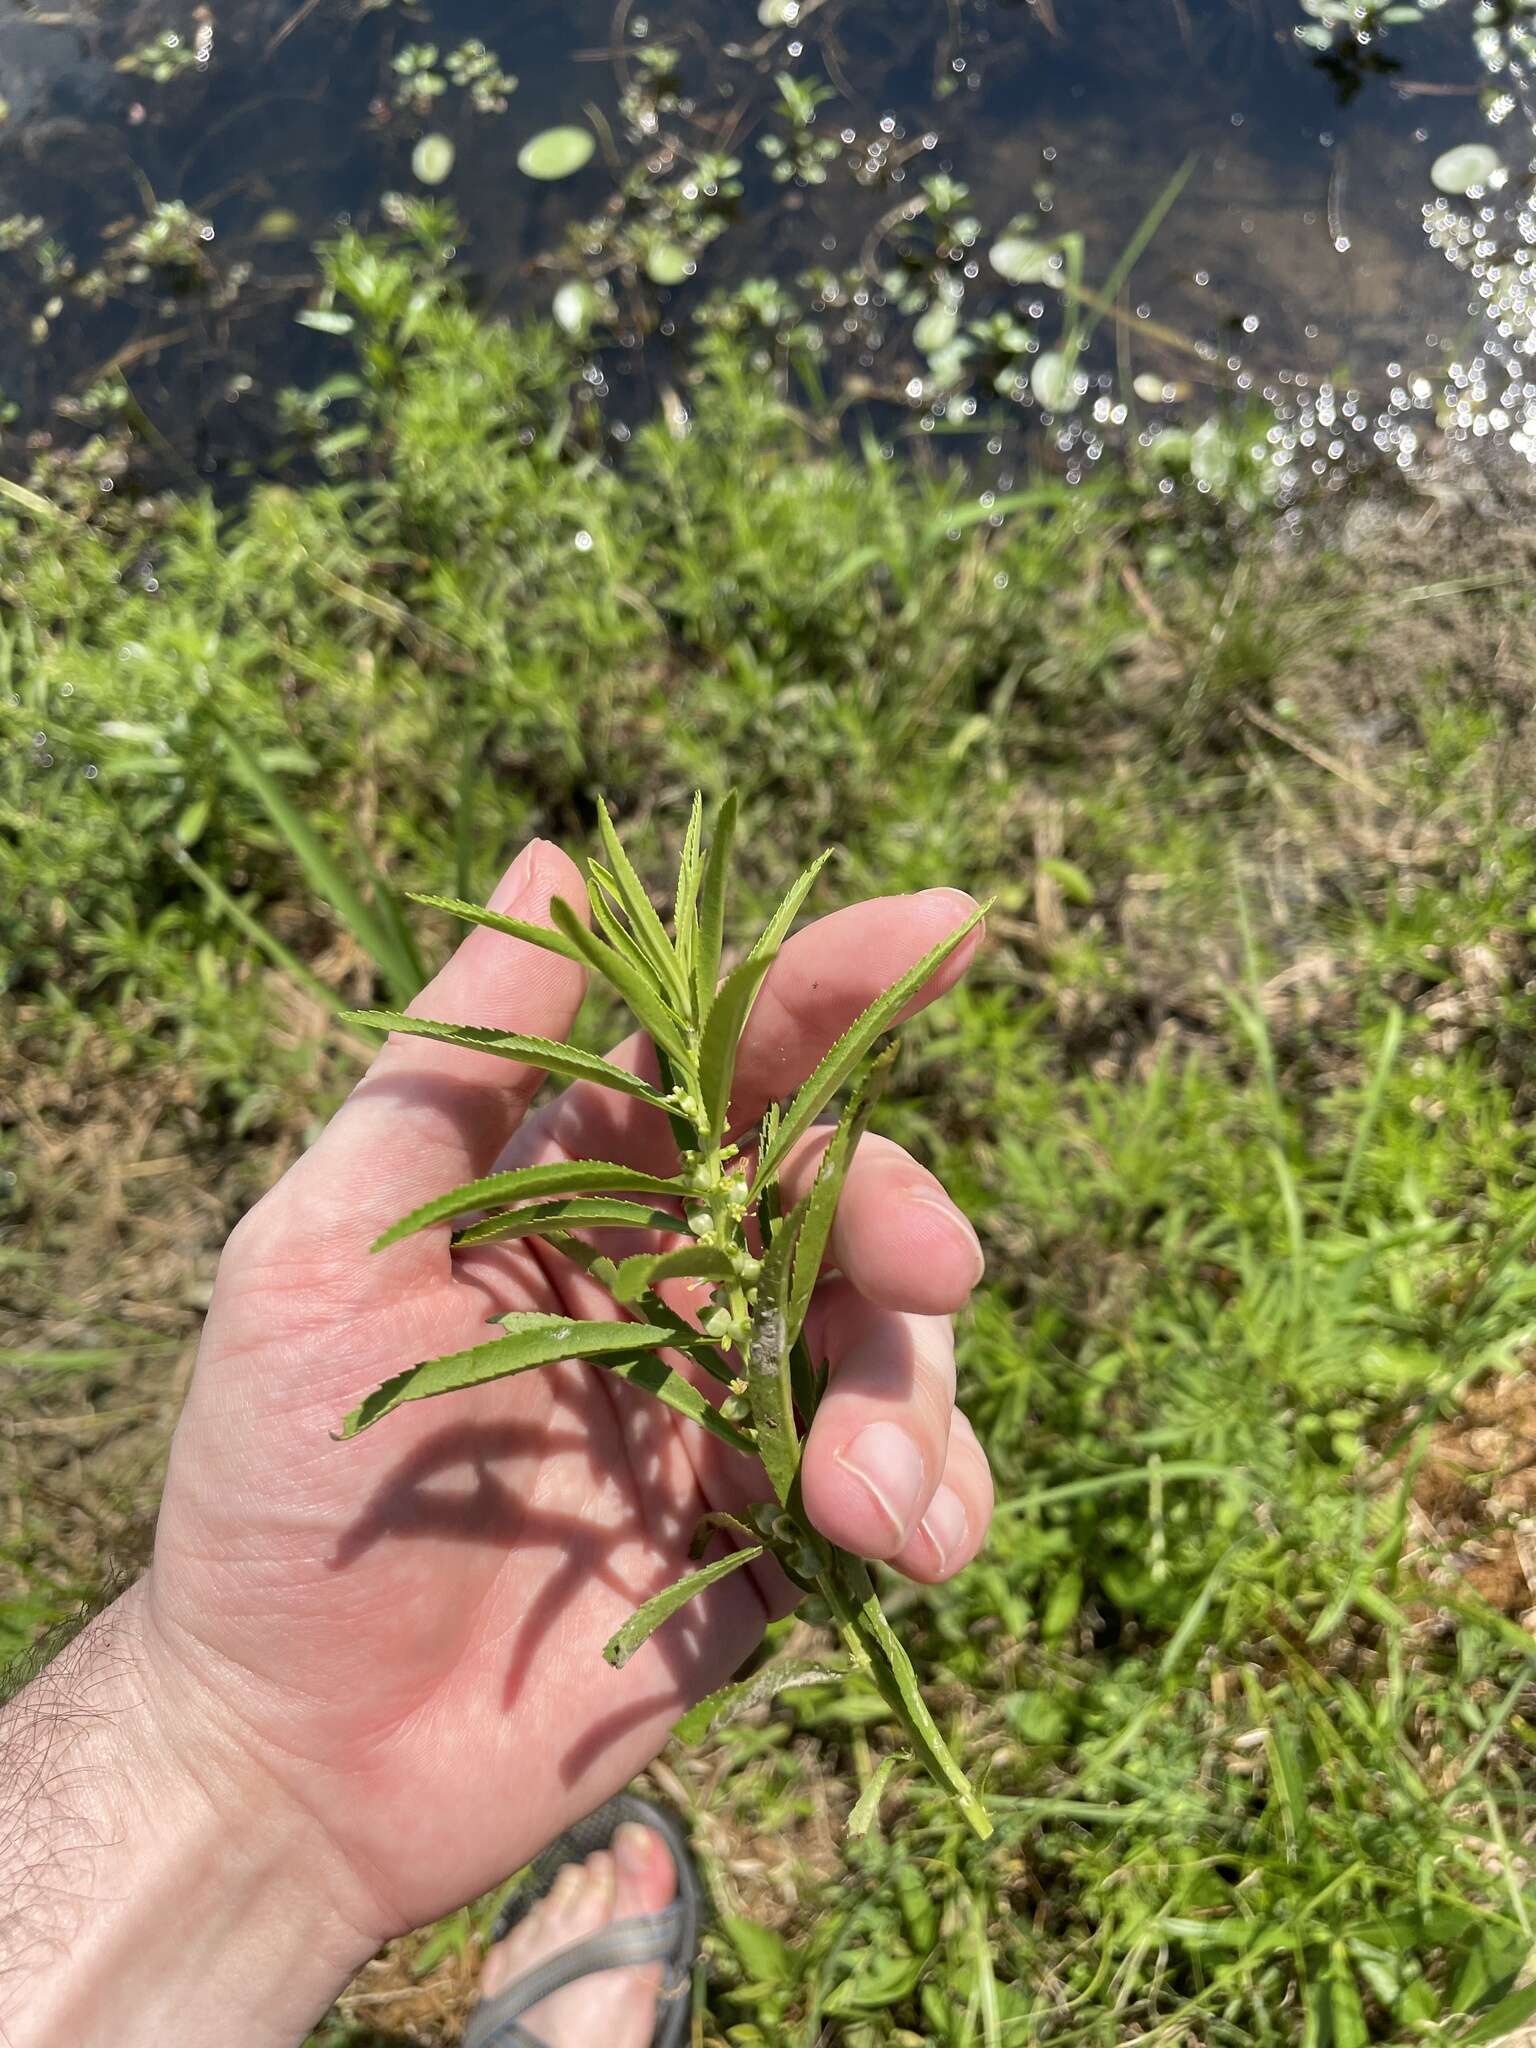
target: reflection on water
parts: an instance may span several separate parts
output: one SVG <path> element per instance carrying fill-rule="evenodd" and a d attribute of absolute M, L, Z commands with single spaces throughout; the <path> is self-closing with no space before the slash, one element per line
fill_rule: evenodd
<path fill-rule="evenodd" d="M 1472 0 L 1448 2 L 1408 29 L 1297 39 L 1302 0 L 763 0 L 539 0 L 510 14 L 481 0 L 243 0 L 239 11 L 169 0 L 127 6 L 44 0 L 0 18 L 0 270 L 0 391 L 16 410 L 7 467 L 24 466 L 16 436 L 127 415 L 169 465 L 225 477 L 268 460 L 278 437 L 276 393 L 337 366 L 338 342 L 293 320 L 314 295 L 310 246 L 342 220 L 377 226 L 388 191 L 412 191 L 412 148 L 429 128 L 454 145 L 448 183 L 479 300 L 494 310 L 547 306 L 575 278 L 611 325 L 602 367 L 620 409 L 652 402 L 672 331 L 712 297 L 757 280 L 729 317 L 762 319 L 770 280 L 780 327 L 820 353 L 822 382 L 889 405 L 917 431 L 1027 432 L 1079 471 L 1122 435 L 1182 435 L 1225 406 L 1264 408 L 1266 444 L 1288 486 L 1353 465 L 1361 451 L 1406 462 L 1448 434 L 1536 453 L 1526 261 L 1535 242 L 1524 50 L 1491 17 L 1474 44 Z M 557 184 L 522 177 L 517 153 L 535 132 L 562 121 L 590 127 L 601 145 L 589 166 Z M 1503 169 L 1485 193 L 1437 195 L 1430 167 L 1456 144 L 1493 141 Z M 1034 281 L 1006 282 L 986 254 L 1005 231 L 1054 251 Z M 464 87 L 453 59 L 471 37 L 517 82 L 499 97 Z M 798 134 L 782 110 L 781 73 L 827 92 Z M 1118 275 L 1160 193 L 1168 210 L 1127 276 Z"/>

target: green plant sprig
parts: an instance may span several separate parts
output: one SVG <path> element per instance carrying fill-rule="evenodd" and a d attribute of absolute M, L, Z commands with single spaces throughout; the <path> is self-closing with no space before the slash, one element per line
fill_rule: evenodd
<path fill-rule="evenodd" d="M 590 929 L 558 900 L 544 928 L 445 897 L 414 899 L 582 963 L 620 995 L 654 1045 L 660 1077 L 655 1084 L 579 1048 L 525 1035 L 386 1012 L 352 1012 L 349 1022 L 456 1043 L 627 1094 L 666 1114 L 681 1156 L 676 1174 L 655 1175 L 610 1162 L 581 1160 L 511 1169 L 449 1191 L 405 1216 L 378 1239 L 376 1251 L 443 1222 L 473 1215 L 454 1240 L 470 1245 L 537 1235 L 597 1277 L 632 1320 L 581 1320 L 540 1312 L 502 1316 L 503 1335 L 459 1354 L 421 1362 L 377 1387 L 341 1425 L 349 1439 L 404 1404 L 569 1359 L 585 1359 L 647 1391 L 762 1466 L 774 1496 L 743 1519 L 713 1514 L 699 1528 L 694 1554 L 723 1538 L 736 1545 L 643 1604 L 604 1649 L 617 1667 L 693 1595 L 767 1554 L 804 1593 L 820 1596 L 854 1670 L 875 1685 L 918 1756 L 982 1838 L 992 1825 L 924 1703 L 909 1656 L 889 1624 L 865 1563 L 829 1544 L 806 1518 L 798 1484 L 803 1443 L 826 1382 L 803 1331 L 851 1158 L 888 1078 L 895 1047 L 876 1048 L 908 1003 L 982 918 L 980 908 L 883 992 L 833 1044 L 788 1103 L 771 1105 L 754 1133 L 731 1133 L 730 1112 L 738 1048 L 758 993 L 827 856 L 797 878 L 741 962 L 721 976 L 737 800 L 724 799 L 705 847 L 702 799 L 696 798 L 683 844 L 670 935 L 600 803 L 603 860 L 589 863 Z M 779 1174 L 792 1149 L 844 1088 L 847 1096 L 809 1192 L 785 1212 Z M 615 1260 L 598 1252 L 584 1233 L 609 1228 L 657 1229 L 682 1240 L 672 1249 Z M 660 1287 L 678 1276 L 709 1285 L 697 1328 L 667 1304 Z M 667 1351 L 692 1361 L 724 1389 L 714 1402 L 661 1355 Z M 708 1726 L 710 1701 L 688 1716 L 691 1727 Z M 728 1686 L 718 1697 L 723 1709 L 740 1690 Z"/>

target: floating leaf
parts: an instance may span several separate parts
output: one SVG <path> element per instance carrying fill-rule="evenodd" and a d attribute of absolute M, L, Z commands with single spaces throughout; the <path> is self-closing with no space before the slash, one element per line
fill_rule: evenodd
<path fill-rule="evenodd" d="M 517 159 L 518 168 L 526 176 L 543 182 L 563 179 L 582 169 L 590 160 L 595 150 L 595 141 L 589 130 L 576 126 L 557 126 L 534 136 L 520 150 Z"/>
<path fill-rule="evenodd" d="M 438 185 L 446 181 L 452 170 L 455 158 L 454 144 L 447 136 L 434 132 L 422 136 L 413 149 L 411 162 L 413 173 L 420 182 L 427 185 Z"/>
<path fill-rule="evenodd" d="M 1504 166 L 1496 150 L 1484 143 L 1470 143 L 1456 146 L 1440 155 L 1434 162 L 1430 172 L 1431 182 L 1441 193 L 1463 197 L 1475 189 L 1485 189 L 1502 174 Z"/>
<path fill-rule="evenodd" d="M 689 1574 L 655 1596 L 638 1609 L 605 1646 L 603 1655 L 612 1667 L 621 1668 L 663 1623 L 694 1597 L 764 1554 L 764 1545 L 758 1545 L 736 1551 Z"/>
<path fill-rule="evenodd" d="M 915 345 L 925 354 L 931 356 L 945 349 L 954 339 L 958 324 L 958 311 L 952 306 L 942 301 L 929 308 L 915 324 L 913 334 Z"/>
<path fill-rule="evenodd" d="M 595 287 L 584 281 L 569 281 L 559 287 L 554 296 L 552 307 L 553 318 L 563 331 L 575 338 L 582 338 L 588 333 L 602 309 L 603 299 Z"/>
<path fill-rule="evenodd" d="M 418 1364 L 384 1382 L 343 1420 L 342 1438 L 352 1438 L 404 1404 L 473 1386 L 570 1358 L 624 1357 L 675 1342 L 675 1332 L 642 1323 L 579 1320 L 548 1314 L 525 1314 L 503 1318 L 508 1334 L 470 1349 Z"/>
<path fill-rule="evenodd" d="M 504 1170 L 465 1184 L 431 1200 L 395 1223 L 377 1239 L 372 1249 L 380 1250 L 420 1231 L 474 1210 L 504 1207 L 518 1201 L 546 1196 L 632 1192 L 679 1196 L 685 1192 L 682 1183 L 611 1162 L 580 1160 L 562 1161 Z"/>
<path fill-rule="evenodd" d="M 644 268 L 647 275 L 653 282 L 661 286 L 674 286 L 682 283 L 693 273 L 694 265 L 686 250 L 680 245 L 671 241 L 658 241 L 651 244 L 644 257 Z"/>
<path fill-rule="evenodd" d="M 337 337 L 346 336 L 354 330 L 355 321 L 352 315 L 330 308 L 305 308 L 294 316 L 296 323 L 316 331 Z"/>
<path fill-rule="evenodd" d="M 778 1167 L 783 1158 L 865 1056 L 879 1036 L 897 1021 L 902 1010 L 984 917 L 987 906 L 983 905 L 938 943 L 864 1011 L 830 1049 L 800 1089 L 780 1123 L 771 1145 L 763 1149 L 754 1183 L 755 1192 Z"/>
<path fill-rule="evenodd" d="M 665 1110 L 665 1099 L 648 1083 L 623 1068 L 579 1048 L 533 1036 L 498 1031 L 492 1027 L 463 1025 L 388 1011 L 347 1011 L 344 1020 L 376 1030 L 426 1038 L 518 1061 L 567 1079 L 589 1081 Z"/>
<path fill-rule="evenodd" d="M 1047 351 L 1035 357 L 1030 370 L 1030 388 L 1037 402 L 1046 410 L 1061 413 L 1074 411 L 1082 395 L 1078 388 L 1075 366 L 1063 352 Z"/>
<path fill-rule="evenodd" d="M 1009 283 L 1019 285 L 1048 282 L 1053 276 L 1056 253 L 1054 245 L 1023 234 L 1006 234 L 993 244 L 989 252 L 989 259 L 994 270 Z"/>

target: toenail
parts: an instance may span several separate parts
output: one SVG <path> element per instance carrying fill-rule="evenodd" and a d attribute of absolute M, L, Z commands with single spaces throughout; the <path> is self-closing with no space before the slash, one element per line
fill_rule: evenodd
<path fill-rule="evenodd" d="M 638 1823 L 626 1822 L 615 1832 L 612 1847 L 620 1872 L 631 1879 L 639 1879 L 647 1874 L 650 1863 L 650 1832 Z"/>

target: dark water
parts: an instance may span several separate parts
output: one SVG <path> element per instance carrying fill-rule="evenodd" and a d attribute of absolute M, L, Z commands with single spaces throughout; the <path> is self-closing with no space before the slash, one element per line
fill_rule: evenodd
<path fill-rule="evenodd" d="M 7 0 L 0 26 L 0 210 L 44 223 L 0 259 L 0 390 L 17 410 L 3 454 L 11 475 L 25 467 L 24 434 L 78 435 L 122 404 L 171 471 L 233 476 L 268 463 L 280 440 L 276 393 L 339 366 L 345 345 L 293 322 L 314 299 L 312 245 L 342 221 L 377 226 L 387 192 L 412 192 L 411 147 L 427 128 L 455 144 L 453 172 L 439 191 L 463 219 L 462 256 L 478 300 L 495 311 L 548 306 L 572 259 L 545 264 L 575 223 L 602 216 L 621 177 L 650 161 L 661 184 L 703 148 L 741 161 L 735 217 L 675 288 L 614 271 L 616 322 L 629 344 L 608 351 L 617 407 L 650 403 L 670 328 L 742 278 L 829 276 L 798 288 L 824 343 L 823 382 L 904 407 L 915 427 L 1040 432 L 1043 408 L 1025 373 L 1003 390 L 984 348 L 961 379 L 935 385 L 892 294 L 893 266 L 926 292 L 908 205 L 936 172 L 965 182 L 976 243 L 941 266 L 965 322 L 1007 308 L 1049 349 L 1069 310 L 1050 284 L 1009 288 L 985 254 L 1011 219 L 1040 235 L 1081 234 L 1083 285 L 1099 288 L 1182 166 L 1188 179 L 1114 302 L 1073 301 L 1098 324 L 1080 362 L 1086 388 L 1043 425 L 1056 458 L 1081 465 L 1128 431 L 1266 400 L 1277 456 L 1304 470 L 1352 460 L 1363 448 L 1404 461 L 1447 432 L 1526 452 L 1523 299 L 1504 290 L 1502 337 L 1484 305 L 1525 236 L 1530 131 L 1515 81 L 1502 127 L 1489 130 L 1468 5 L 1452 0 L 1430 19 L 1340 57 L 1298 43 L 1299 0 L 812 0 L 790 25 L 765 26 L 754 0 L 540 0 L 514 7 L 467 0 L 361 8 L 356 0 L 241 0 L 240 7 Z M 479 114 L 451 87 L 421 116 L 394 107 L 396 53 L 424 41 L 445 52 L 477 36 L 520 81 L 503 114 Z M 779 70 L 831 87 L 814 129 L 832 145 L 825 183 L 775 182 L 764 151 Z M 1429 166 L 1453 144 L 1492 140 L 1510 173 L 1506 191 L 1451 207 L 1472 247 L 1453 265 Z M 534 132 L 566 120 L 591 128 L 603 143 L 586 169 L 555 185 L 521 176 L 516 154 Z M 184 201 L 187 260 L 166 269 L 128 251 L 157 203 Z M 116 66 L 167 29 L 204 57 L 164 84 Z M 659 44 L 677 51 L 661 107 L 640 118 L 623 100 Z"/>

